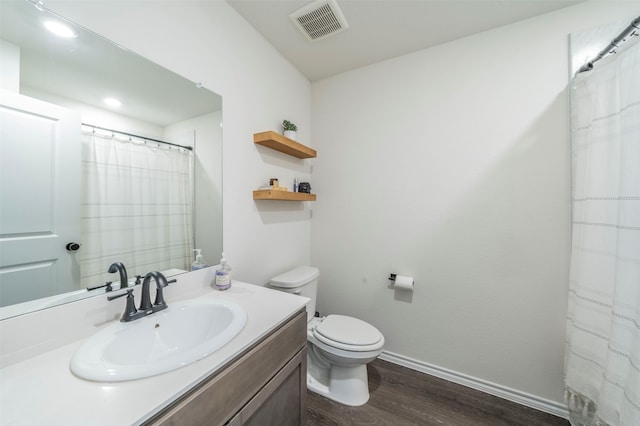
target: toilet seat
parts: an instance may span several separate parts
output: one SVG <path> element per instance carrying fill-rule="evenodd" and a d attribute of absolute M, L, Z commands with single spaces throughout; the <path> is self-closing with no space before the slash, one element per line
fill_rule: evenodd
<path fill-rule="evenodd" d="M 359 319 L 342 315 L 330 315 L 319 321 L 312 329 L 313 335 L 318 341 L 335 348 L 353 352 L 360 352 L 375 351 L 382 348 L 384 344 L 384 340 L 381 333 L 373 326 Z"/>

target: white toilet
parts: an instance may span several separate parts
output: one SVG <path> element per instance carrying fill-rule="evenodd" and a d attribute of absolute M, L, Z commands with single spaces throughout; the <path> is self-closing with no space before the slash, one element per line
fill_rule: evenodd
<path fill-rule="evenodd" d="M 364 405 L 369 400 L 368 382 L 366 364 L 374 360 L 381 354 L 384 344 L 384 336 L 373 326 L 361 320 L 343 315 L 329 315 L 325 317 L 315 317 L 317 286 L 319 272 L 318 268 L 305 266 L 291 270 L 271 279 L 269 286 L 275 289 L 307 297 L 311 300 L 307 304 L 308 321 L 307 332 L 307 388 L 337 402 L 352 406 Z"/>

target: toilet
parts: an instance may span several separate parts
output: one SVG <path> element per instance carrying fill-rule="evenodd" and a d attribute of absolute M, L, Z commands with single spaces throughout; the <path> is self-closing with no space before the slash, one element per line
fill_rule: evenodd
<path fill-rule="evenodd" d="M 272 278 L 268 286 L 274 289 L 304 296 L 310 299 L 307 305 L 307 388 L 334 401 L 351 406 L 359 406 L 365 404 L 369 398 L 367 370 L 365 366 L 381 354 L 384 344 L 384 336 L 373 326 L 359 319 L 343 315 L 329 315 L 325 317 L 315 317 L 315 310 L 319 269 L 304 265 Z"/>

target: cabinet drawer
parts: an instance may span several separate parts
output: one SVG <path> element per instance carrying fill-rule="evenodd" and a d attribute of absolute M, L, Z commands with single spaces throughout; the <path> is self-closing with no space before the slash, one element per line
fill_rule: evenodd
<path fill-rule="evenodd" d="M 236 413 L 280 370 L 306 345 L 306 311 L 302 310 L 289 321 L 237 358 L 228 366 L 215 373 L 191 391 L 146 424 L 153 425 L 222 425 Z"/>

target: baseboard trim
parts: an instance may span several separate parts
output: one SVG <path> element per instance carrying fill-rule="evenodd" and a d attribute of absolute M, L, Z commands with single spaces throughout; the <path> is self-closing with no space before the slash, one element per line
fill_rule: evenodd
<path fill-rule="evenodd" d="M 568 409 L 566 405 L 513 389 L 464 374 L 387 351 L 383 351 L 379 358 L 392 363 L 434 376 L 442 379 L 474 389 L 535 409 L 563 418 L 568 419 Z"/>

